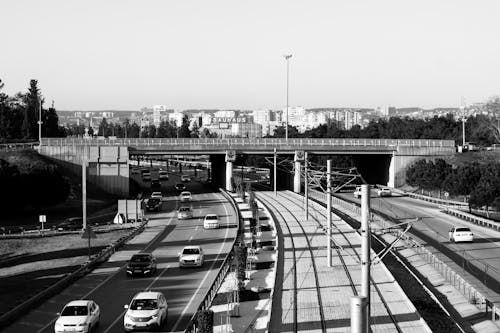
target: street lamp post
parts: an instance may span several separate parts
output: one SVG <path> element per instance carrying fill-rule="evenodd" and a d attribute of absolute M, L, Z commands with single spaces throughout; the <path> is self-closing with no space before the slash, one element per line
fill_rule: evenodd
<path fill-rule="evenodd" d="M 286 61 L 287 68 L 286 83 L 286 120 L 285 135 L 285 139 L 288 140 L 288 119 L 289 99 L 289 60 L 292 56 L 292 54 L 288 54 L 290 55 L 284 55 L 284 57 Z"/>

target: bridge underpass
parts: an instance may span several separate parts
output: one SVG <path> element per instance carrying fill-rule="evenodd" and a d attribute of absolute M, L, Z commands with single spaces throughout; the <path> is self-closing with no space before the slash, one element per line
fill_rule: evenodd
<path fill-rule="evenodd" d="M 351 155 L 361 173 L 369 183 L 382 183 L 394 188 L 405 183 L 405 170 L 408 165 L 420 158 L 433 159 L 455 154 L 454 140 L 401 140 L 379 139 L 311 139 L 307 138 L 279 139 L 262 138 L 202 139 L 119 139 L 43 138 L 40 147 L 40 153 L 52 158 L 81 175 L 81 165 L 84 160 L 88 163 L 88 181 L 113 194 L 127 196 L 129 191 L 129 167 L 131 155 L 142 155 L 154 157 L 160 155 L 209 155 L 212 163 L 212 184 L 231 190 L 231 180 L 232 168 L 237 156 L 256 154 L 271 157 L 277 156 L 282 157 L 288 156 L 301 163 L 300 157 L 306 152 L 311 155 Z M 290 181 L 281 174 L 277 174 L 277 185 L 284 189 L 289 189 Z"/>

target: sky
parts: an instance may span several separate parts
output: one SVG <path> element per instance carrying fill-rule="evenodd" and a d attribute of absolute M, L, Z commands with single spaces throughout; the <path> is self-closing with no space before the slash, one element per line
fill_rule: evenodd
<path fill-rule="evenodd" d="M 159 104 L 176 109 L 280 109 L 286 106 L 286 54 L 292 54 L 289 64 L 289 105 L 307 107 L 374 107 L 390 105 L 397 107 L 459 107 L 462 99 L 467 103 L 483 102 L 500 92 L 500 19 L 500 0 L 474 0 L 365 0 L 209 0 L 2 0 L 0 14 L 1 47 L 0 52 L 0 78 L 5 85 L 4 92 L 10 95 L 28 89 L 30 79 L 37 79 L 46 102 L 54 101 L 57 110 L 137 110 Z"/>

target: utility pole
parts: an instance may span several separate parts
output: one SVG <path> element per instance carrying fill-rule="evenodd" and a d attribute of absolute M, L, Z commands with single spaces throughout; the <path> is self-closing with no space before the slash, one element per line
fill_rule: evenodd
<path fill-rule="evenodd" d="M 327 265 L 328 267 L 332 267 L 332 259 L 331 238 L 332 234 L 331 227 L 332 224 L 331 207 L 332 202 L 331 197 L 331 160 L 327 160 L 327 216 Z"/>
<path fill-rule="evenodd" d="M 87 228 L 87 220 L 86 201 L 87 192 L 86 189 L 86 182 L 87 162 L 87 156 L 84 156 L 87 152 L 85 148 L 83 159 L 82 157 L 82 218 L 83 222 L 82 225 L 84 230 L 88 229 Z"/>
<path fill-rule="evenodd" d="M 362 332 L 368 332 L 370 320 L 370 307 L 371 303 L 370 296 L 370 272 L 371 260 L 370 253 L 371 247 L 370 240 L 371 236 L 369 219 L 370 213 L 370 185 L 365 184 L 361 186 L 362 193 L 361 191 L 361 244 L 361 296 L 366 298 L 366 305 L 365 318 L 362 318 L 364 328 Z"/>
<path fill-rule="evenodd" d="M 274 150 L 274 160 L 273 164 L 274 180 L 274 193 L 276 197 L 277 195 L 277 183 L 276 185 L 277 179 L 277 165 L 276 167 L 277 161 L 277 151 L 275 147 Z"/>
<path fill-rule="evenodd" d="M 290 55 L 284 55 L 284 57 L 286 61 L 287 70 L 286 79 L 286 119 L 285 138 L 287 142 L 288 140 L 288 119 L 289 99 L 289 60 L 292 56 L 292 54 L 288 54 Z"/>
<path fill-rule="evenodd" d="M 304 161 L 304 167 L 305 175 L 304 179 L 305 189 L 305 215 L 306 221 L 308 220 L 309 216 L 308 201 L 309 197 L 308 188 L 308 171 L 307 167 L 308 159 L 308 152 L 305 152 Z"/>

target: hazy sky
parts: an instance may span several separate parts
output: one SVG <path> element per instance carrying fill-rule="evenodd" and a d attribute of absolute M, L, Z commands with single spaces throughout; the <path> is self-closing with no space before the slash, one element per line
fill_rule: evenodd
<path fill-rule="evenodd" d="M 286 65 L 283 55 L 290 52 L 290 105 L 309 107 L 374 107 L 383 105 L 435 107 L 442 106 L 458 107 L 462 95 L 468 103 L 485 101 L 490 96 L 500 94 L 500 1 L 464 0 L 346 0 L 304 1 L 244 0 L 135 0 L 2 0 L 0 7 L 1 48 L 0 53 L 0 78 L 5 84 L 4 91 L 9 94 L 26 90 L 30 79 L 38 79 L 42 92 L 48 103 L 53 99 L 58 110 L 136 109 L 161 103 L 173 108 L 236 108 L 240 109 L 283 108 L 286 102 Z"/>

